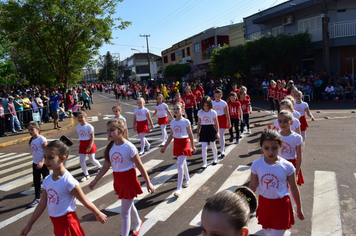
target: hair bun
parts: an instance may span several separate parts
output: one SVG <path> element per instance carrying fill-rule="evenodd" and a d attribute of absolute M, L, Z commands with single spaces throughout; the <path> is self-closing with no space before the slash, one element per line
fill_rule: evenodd
<path fill-rule="evenodd" d="M 62 135 L 59 140 L 65 144 L 69 147 L 73 145 L 73 141 L 67 136 L 66 135 Z"/>
<path fill-rule="evenodd" d="M 239 186 L 235 191 L 236 193 L 241 195 L 245 198 L 248 203 L 250 208 L 250 212 L 251 214 L 255 212 L 257 208 L 257 199 L 255 194 L 250 188 L 243 186 Z"/>

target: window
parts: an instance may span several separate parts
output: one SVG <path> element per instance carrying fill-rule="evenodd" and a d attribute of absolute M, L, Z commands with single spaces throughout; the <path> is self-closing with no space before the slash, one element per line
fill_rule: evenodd
<path fill-rule="evenodd" d="M 298 21 L 298 32 L 303 32 L 308 31 L 312 36 L 312 40 L 313 42 L 322 40 L 322 21 L 321 16 L 315 16 L 317 17 L 313 17 L 301 20 Z"/>
<path fill-rule="evenodd" d="M 185 58 L 185 50 L 183 48 L 182 53 L 182 58 Z"/>
<path fill-rule="evenodd" d="M 175 61 L 175 53 L 171 53 L 171 61 Z"/>
<path fill-rule="evenodd" d="M 187 47 L 186 51 L 187 49 L 187 56 L 190 56 L 190 47 Z"/>
<path fill-rule="evenodd" d="M 248 40 L 254 41 L 252 40 L 259 39 L 261 36 L 261 31 L 260 31 L 253 33 L 249 35 Z"/>
<path fill-rule="evenodd" d="M 164 56 L 164 63 L 168 63 L 168 57 L 166 56 Z"/>
<path fill-rule="evenodd" d="M 279 26 L 279 27 L 272 28 L 272 34 L 273 36 L 277 36 L 279 34 L 284 33 L 284 29 L 283 26 Z"/>
<path fill-rule="evenodd" d="M 195 52 L 199 52 L 200 50 L 200 44 L 198 43 L 197 42 L 194 46 L 194 50 Z"/>

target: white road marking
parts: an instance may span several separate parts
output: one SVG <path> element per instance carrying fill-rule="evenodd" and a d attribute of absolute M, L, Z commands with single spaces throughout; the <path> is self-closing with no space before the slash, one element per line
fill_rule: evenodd
<path fill-rule="evenodd" d="M 321 171 L 315 171 L 314 188 L 313 208 L 312 219 L 312 229 L 311 236 L 327 235 L 331 235 L 335 236 L 342 235 L 342 226 L 341 221 L 339 201 L 336 178 L 335 172 Z"/>
<path fill-rule="evenodd" d="M 19 162 L 21 163 L 25 162 L 32 163 L 32 155 L 28 155 L 30 156 L 22 157 L 21 159 L 17 159 L 10 161 L 1 164 L 1 168 L 4 168 L 10 166 L 17 166 L 17 164 L 14 164 Z"/>
<path fill-rule="evenodd" d="M 250 167 L 245 165 L 240 165 L 242 166 L 238 166 L 226 180 L 222 185 L 217 192 L 217 193 L 223 190 L 228 190 L 226 189 L 233 191 L 239 186 L 243 185 L 249 180 L 250 174 Z M 200 211 L 194 218 L 190 223 L 191 226 L 195 226 L 197 227 L 201 226 L 201 215 L 202 211 Z"/>
<path fill-rule="evenodd" d="M 4 221 L 0 222 L 0 229 L 1 229 L 10 224 L 17 221 L 18 220 L 23 217 L 27 215 L 32 213 L 36 208 L 34 207 L 35 208 L 30 208 L 16 215 L 11 217 Z"/>
<path fill-rule="evenodd" d="M 177 174 L 177 164 L 174 164 L 160 173 L 158 175 L 151 179 L 151 182 L 155 189 L 157 189 L 163 184 L 173 177 L 173 176 Z M 118 200 L 113 204 L 108 207 L 104 210 L 116 213 L 121 213 L 121 200 Z M 148 195 L 151 194 L 147 191 L 146 184 L 143 184 L 142 187 L 143 193 L 139 195 L 138 196 L 134 201 L 134 204 Z M 192 164 L 189 162 L 187 162 L 187 166 L 188 165 Z"/>
<path fill-rule="evenodd" d="M 110 180 L 110 181 L 101 186 L 87 194 L 86 193 L 86 197 L 90 200 L 89 201 L 93 202 L 103 196 L 113 191 L 113 180 Z M 153 159 L 143 164 L 146 170 L 152 169 L 155 166 L 164 161 L 162 160 L 157 160 Z M 82 205 L 82 203 L 77 200 L 76 201 L 77 205 Z M 140 174 L 140 173 L 136 168 L 136 173 L 138 177 Z M 88 180 L 85 182 L 89 182 Z"/>
<path fill-rule="evenodd" d="M 12 155 L 17 154 L 15 153 L 10 153 L 0 156 L 0 158 L 6 157 Z M 2 161 L 4 160 L 0 160 L 0 164 Z"/>
<path fill-rule="evenodd" d="M 153 209 L 150 213 L 145 216 L 148 220 L 145 221 L 141 229 L 141 234 L 143 235 L 149 231 L 158 221 L 165 221 L 178 209 L 194 194 L 195 194 L 198 189 L 212 176 L 223 166 L 220 164 L 214 166 L 210 166 L 203 171 L 197 173 L 191 178 L 189 188 L 183 189 L 179 198 L 178 199 L 171 195 Z"/>
<path fill-rule="evenodd" d="M 87 117 L 87 122 L 90 123 L 99 121 L 99 120 L 98 116 L 90 116 L 92 117 Z"/>

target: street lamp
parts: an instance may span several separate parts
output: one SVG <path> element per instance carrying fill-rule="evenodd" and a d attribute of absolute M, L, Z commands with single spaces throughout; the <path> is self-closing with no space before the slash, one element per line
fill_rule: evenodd
<path fill-rule="evenodd" d="M 131 48 L 131 50 L 135 50 L 139 52 L 139 53 L 143 53 L 137 49 Z"/>

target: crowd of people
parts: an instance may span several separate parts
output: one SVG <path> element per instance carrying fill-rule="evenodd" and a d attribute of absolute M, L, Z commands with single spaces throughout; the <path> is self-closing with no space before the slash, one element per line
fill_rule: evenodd
<path fill-rule="evenodd" d="M 228 142 L 238 144 L 241 136 L 251 134 L 249 119 L 252 112 L 251 98 L 246 87 L 227 80 L 210 81 L 198 83 L 144 84 L 135 83 L 125 84 L 83 84 L 81 88 L 71 88 L 68 92 L 66 99 L 68 111 L 77 117 L 78 123 L 79 149 L 80 165 L 83 171 L 83 176 L 79 181 L 88 181 L 90 176 L 86 166 L 86 155 L 97 168 L 96 176 L 89 185 L 92 190 L 112 166 L 115 191 L 121 201 L 121 235 L 139 235 L 143 223 L 134 204 L 134 198 L 143 192 L 134 167 L 137 167 L 146 183 L 147 189 L 151 194 L 156 191 L 140 159 L 151 147 L 145 135 L 154 129 L 153 117 L 157 116 L 162 135 L 161 152 L 165 152 L 169 144 L 174 140 L 172 155 L 178 158 L 177 170 L 178 174 L 177 187 L 173 194 L 178 199 L 182 193 L 182 188 L 189 188 L 191 180 L 186 160 L 196 152 L 196 142 L 194 138 L 194 129 L 201 145 L 202 161 L 202 170 L 216 164 L 225 157 L 225 133 L 228 128 L 230 137 Z M 254 161 L 251 167 L 251 179 L 249 188 L 238 188 L 235 192 L 223 191 L 208 199 L 204 207 L 201 220 L 203 235 L 211 235 L 211 232 L 234 232 L 240 235 L 248 235 L 248 223 L 251 213 L 257 209 L 258 223 L 262 225 L 265 235 L 275 236 L 284 234 L 294 223 L 294 212 L 301 221 L 304 216 L 299 188 L 305 181 L 301 169 L 308 125 L 306 115 L 315 120 L 307 103 L 303 101 L 303 93 L 293 80 L 283 81 L 271 79 L 268 83 L 266 98 L 270 99 L 271 113 L 278 112 L 274 127 L 267 127 L 260 137 L 260 146 L 264 156 Z M 85 235 L 75 211 L 75 197 L 91 211 L 99 222 L 105 223 L 108 217 L 86 198 L 78 183 L 64 166 L 72 141 L 65 136 L 59 141 L 53 141 L 47 144 L 45 137 L 41 136 L 39 123 L 44 121 L 44 110 L 41 121 L 22 120 L 26 124 L 31 136 L 30 144 L 33 157 L 33 167 L 35 198 L 30 207 L 37 207 L 21 235 L 26 235 L 46 207 L 53 223 L 55 235 Z M 133 117 L 133 130 L 138 133 L 140 140 L 140 148 L 130 142 L 126 120 L 121 113 L 121 107 L 118 102 L 112 107 L 113 117 L 107 124 L 108 144 L 104 153 L 105 162 L 102 166 L 95 158 L 96 149 L 94 127 L 87 122 L 86 109 L 90 111 L 94 92 L 113 93 L 117 99 L 135 99 L 137 104 Z M 30 105 L 30 112 L 35 113 L 33 102 L 26 103 L 27 98 L 32 101 L 32 95 L 48 102 L 53 120 L 63 98 L 59 92 L 35 88 L 23 94 L 22 104 Z M 153 116 L 145 105 L 152 98 L 156 103 Z M 208 163 L 207 152 L 208 144 L 214 153 L 212 162 Z M 50 99 L 42 99 L 40 90 L 44 92 L 44 96 L 50 93 Z M 223 218 L 228 220 L 226 224 L 215 224 Z M 258 208 L 255 192 L 258 186 Z M 132 216 L 134 223 L 134 229 L 130 230 Z M 172 101 L 173 113 L 169 106 L 168 101 Z M 44 179 L 41 192 L 41 174 Z M 58 205 L 59 199 L 68 199 Z M 54 129 L 61 128 L 54 122 Z M 169 136 L 166 129 L 168 124 L 170 128 Z M 25 128 L 20 126 L 19 131 Z"/>

